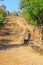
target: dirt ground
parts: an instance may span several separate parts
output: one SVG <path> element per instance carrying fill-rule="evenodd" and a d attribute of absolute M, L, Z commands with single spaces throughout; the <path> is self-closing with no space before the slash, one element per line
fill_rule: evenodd
<path fill-rule="evenodd" d="M 32 48 L 28 45 L 29 46 L 23 46 L 17 47 L 13 47 L 9 49 L 8 48 L 3 50 L 0 50 L 0 65 L 43 65 L 43 56 L 36 52 L 34 52 Z"/>
<path fill-rule="evenodd" d="M 32 47 L 30 45 L 26 46 L 22 46 L 21 42 L 22 44 L 23 39 L 24 31 L 24 28 L 28 27 L 31 31 L 33 29 L 30 25 L 28 26 L 29 25 L 25 22 L 26 21 L 22 19 L 17 17 L 16 18 L 12 17 L 8 18 L 10 17 L 7 18 L 8 23 L 5 28 L 6 29 L 8 30 L 10 34 L 6 33 L 8 34 L 4 33 L 4 35 L 1 35 L 0 33 L 0 42 L 1 40 L 0 44 L 6 44 L 4 45 L 0 45 L 0 65 L 43 65 L 43 56 L 38 53 L 32 49 Z M 20 44 L 18 44 L 19 42 Z M 11 23 L 11 21 L 12 21 L 12 22 Z M 20 23 L 20 21 L 21 21 L 21 22 Z M 18 25 L 19 25 L 19 26 L 18 27 Z M 15 43 L 16 43 L 16 44 L 15 45 Z"/>

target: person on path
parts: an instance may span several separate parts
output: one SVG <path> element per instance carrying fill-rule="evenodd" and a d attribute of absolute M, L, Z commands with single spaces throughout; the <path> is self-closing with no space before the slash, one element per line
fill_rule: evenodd
<path fill-rule="evenodd" d="M 31 37 L 30 32 L 30 30 L 28 29 L 26 29 L 26 33 L 24 39 L 24 45 L 28 45 L 28 44 L 30 40 L 30 35 Z"/>

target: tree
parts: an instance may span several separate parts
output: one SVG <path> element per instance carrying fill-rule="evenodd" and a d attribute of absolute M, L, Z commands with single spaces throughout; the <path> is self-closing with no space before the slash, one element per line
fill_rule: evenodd
<path fill-rule="evenodd" d="M 41 31 L 42 34 L 43 30 L 43 0 L 20 0 L 20 9 L 22 10 L 22 14 L 26 19 L 30 21 L 30 23 L 35 25 L 39 27 L 40 27 Z M 43 33 L 42 36 L 43 38 Z"/>
<path fill-rule="evenodd" d="M 5 18 L 7 14 L 6 10 L 4 10 L 1 6 L 0 8 L 0 25 L 4 23 Z"/>
<path fill-rule="evenodd" d="M 5 5 L 1 5 L 0 8 L 0 25 L 3 25 L 5 18 L 7 14 L 7 13 L 6 9 L 5 11 L 6 7 Z M 0 0 L 0 1 L 4 1 L 5 0 Z"/>
<path fill-rule="evenodd" d="M 6 6 L 5 5 L 1 5 L 1 7 L 5 10 L 6 10 Z"/>
<path fill-rule="evenodd" d="M 10 14 L 14 16 L 19 16 L 18 12 L 14 11 Z"/>

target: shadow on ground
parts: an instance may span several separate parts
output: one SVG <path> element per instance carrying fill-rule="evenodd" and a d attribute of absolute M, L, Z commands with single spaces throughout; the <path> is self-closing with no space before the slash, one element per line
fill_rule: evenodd
<path fill-rule="evenodd" d="M 8 45 L 0 44 L 0 50 L 4 50 L 12 48 L 17 48 L 23 46 L 23 44 L 16 44 Z"/>
<path fill-rule="evenodd" d="M 25 44 L 16 44 L 8 45 L 0 44 L 0 50 L 4 50 L 14 48 L 18 48 L 22 46 L 23 47 L 24 46 L 28 46 L 29 45 L 29 41 L 28 44 L 23 43 Z"/>
<path fill-rule="evenodd" d="M 2 35 L 1 33 L 0 36 L 2 36 L 2 40 L 0 37 L 0 50 L 4 50 L 12 48 L 18 48 L 22 46 L 26 46 L 28 45 L 24 43 L 22 44 L 17 44 L 7 45 L 3 45 L 5 44 L 9 44 L 9 42 L 14 41 L 9 39 L 4 39 L 4 37 L 8 36 L 15 35 L 15 32 L 14 34 L 10 32 L 14 32 L 13 31 L 9 29 L 5 29 L 8 31 L 6 33 L 5 31 Z"/>

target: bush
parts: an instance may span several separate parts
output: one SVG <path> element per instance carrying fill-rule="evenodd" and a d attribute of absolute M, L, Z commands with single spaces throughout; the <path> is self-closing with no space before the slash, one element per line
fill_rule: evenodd
<path fill-rule="evenodd" d="M 6 10 L 4 10 L 4 9 L 0 7 L 0 25 L 4 23 L 5 18 L 7 14 Z"/>

